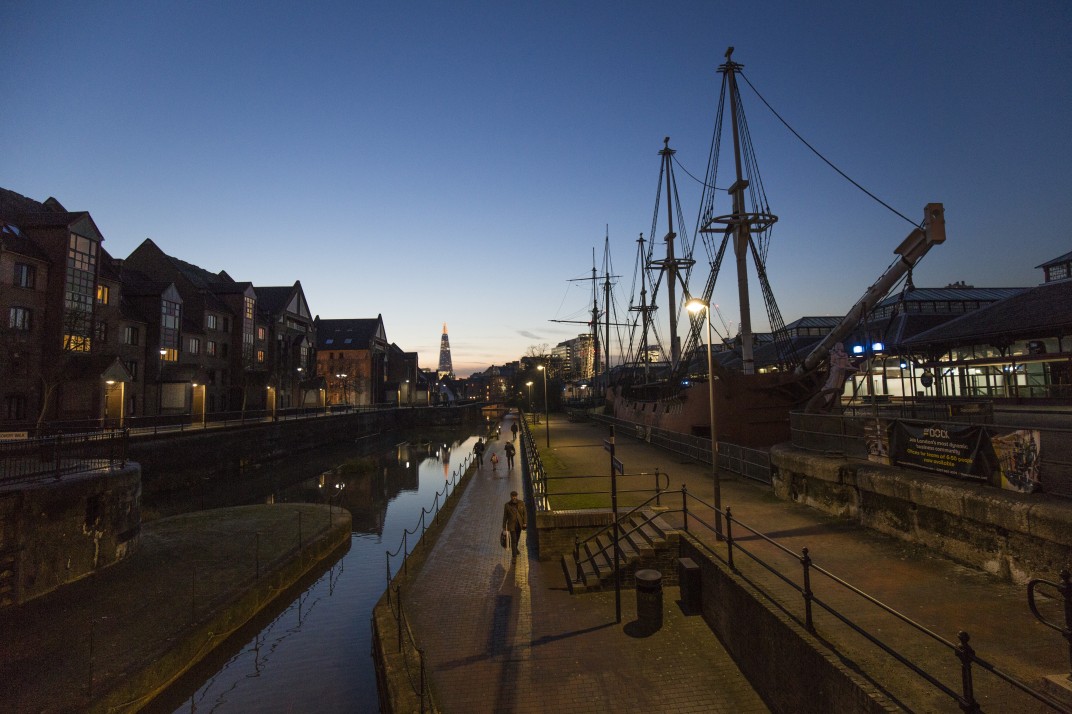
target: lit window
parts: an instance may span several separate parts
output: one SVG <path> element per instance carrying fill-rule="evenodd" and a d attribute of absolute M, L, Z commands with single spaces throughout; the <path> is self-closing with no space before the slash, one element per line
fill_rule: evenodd
<path fill-rule="evenodd" d="M 265 362 L 265 350 L 258 350 L 256 354 L 256 359 L 259 364 Z"/>
<path fill-rule="evenodd" d="M 181 309 L 181 304 L 163 299 L 161 301 L 161 321 L 160 325 L 161 333 L 161 346 L 168 348 L 177 348 L 179 345 L 179 336 Z"/>
<path fill-rule="evenodd" d="M 209 356 L 217 356 L 217 342 L 209 340 L 206 346 L 206 351 Z"/>
<path fill-rule="evenodd" d="M 108 286 L 98 284 L 96 290 L 96 300 L 98 304 L 108 304 L 109 300 L 110 290 Z"/>
<path fill-rule="evenodd" d="M 266 338 L 266 329 L 263 327 L 257 327 L 257 341 L 264 341 Z"/>
<path fill-rule="evenodd" d="M 179 358 L 179 353 L 178 349 L 172 348 L 164 348 L 161 353 L 161 359 L 166 362 L 177 362 Z"/>
<path fill-rule="evenodd" d="M 210 314 L 206 314 L 206 329 L 213 330 L 217 330 L 217 316 Z"/>
<path fill-rule="evenodd" d="M 191 354 L 200 354 L 200 339 L 195 337 L 190 337 L 188 343 L 188 352 Z"/>
<path fill-rule="evenodd" d="M 13 283 L 15 287 L 34 288 L 36 271 L 34 266 L 21 263 L 14 263 L 14 270 Z"/>
<path fill-rule="evenodd" d="M 138 327 L 134 327 L 128 326 L 124 328 L 124 343 L 130 345 L 138 345 L 140 337 Z"/>
<path fill-rule="evenodd" d="M 88 352 L 91 348 L 91 339 L 86 336 L 71 334 L 64 334 L 64 350 L 72 352 Z"/>
<path fill-rule="evenodd" d="M 21 331 L 30 331 L 32 328 L 32 312 L 30 309 L 21 307 L 11 307 L 9 311 L 9 328 Z"/>

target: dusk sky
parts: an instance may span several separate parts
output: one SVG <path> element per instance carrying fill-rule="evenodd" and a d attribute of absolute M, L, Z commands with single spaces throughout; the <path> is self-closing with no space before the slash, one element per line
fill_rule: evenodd
<path fill-rule="evenodd" d="M 455 370 L 463 375 L 517 359 L 532 345 L 556 345 L 586 328 L 550 320 L 587 319 L 591 286 L 570 279 L 588 277 L 608 231 L 621 302 L 629 299 L 637 234 L 650 231 L 663 136 L 669 136 L 681 166 L 700 178 L 705 169 L 721 81 L 717 69 L 731 44 L 747 78 L 798 132 L 844 172 L 915 222 L 928 201 L 945 203 L 948 241 L 932 251 L 914 275 L 917 287 L 939 287 L 958 280 L 980 287 L 1033 286 L 1043 281 L 1037 265 L 1072 250 L 1072 2 L 1062 1 L 879 2 L 64 2 L 10 0 L 0 3 L 0 186 L 41 201 L 53 195 L 69 210 L 90 211 L 112 256 L 124 258 L 148 236 L 170 255 L 263 287 L 301 282 L 313 312 L 325 318 L 383 317 L 388 339 L 435 369 L 443 322 L 448 324 Z M 911 226 L 837 176 L 780 125 L 746 85 L 741 90 L 772 211 L 779 216 L 766 266 L 784 318 L 844 314 L 886 267 Z M 688 231 L 691 235 L 702 190 L 679 168 L 677 176 Z M 736 322 L 733 277 L 725 267 L 714 296 L 729 320 Z M 754 293 L 757 330 L 765 326 L 761 299 Z"/>

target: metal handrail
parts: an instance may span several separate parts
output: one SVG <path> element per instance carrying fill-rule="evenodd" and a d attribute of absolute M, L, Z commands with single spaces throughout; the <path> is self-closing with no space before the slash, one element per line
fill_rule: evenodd
<path fill-rule="evenodd" d="M 616 493 L 648 493 L 654 490 L 656 499 L 658 499 L 669 490 L 670 477 L 668 473 L 657 470 L 653 472 L 636 472 L 619 474 L 618 478 L 655 476 L 655 488 L 627 489 L 618 488 Z M 611 490 L 570 491 L 555 491 L 555 496 L 578 495 L 594 495 L 611 494 Z M 599 478 L 606 478 L 604 474 L 599 476 L 594 475 L 573 475 L 545 476 L 544 481 Z M 656 505 L 662 505 L 658 501 Z"/>
<path fill-rule="evenodd" d="M 817 605 L 938 689 L 955 700 L 964 711 L 978 711 L 978 704 L 974 699 L 971 665 L 976 665 L 1056 711 L 1072 714 L 1072 710 L 1048 695 L 1033 688 L 978 656 L 969 644 L 970 636 L 965 630 L 958 632 L 959 644 L 953 643 L 820 566 L 814 564 L 807 548 L 803 548 L 800 555 L 732 516 L 731 508 L 727 506 L 724 512 L 688 492 L 683 485 L 682 491 L 684 530 L 689 533 L 688 504 L 690 498 L 714 512 L 720 512 L 725 517 L 727 557 L 723 557 L 704 542 L 697 540 L 698 544 L 713 556 L 728 565 L 735 573 L 739 572 L 733 561 L 734 550 L 746 554 L 753 561 L 802 594 L 805 610 L 804 627 L 814 634 L 812 603 Z M 813 571 L 821 574 L 923 634 L 950 649 L 961 663 L 962 682 L 960 694 L 947 686 L 917 664 L 854 622 L 831 605 L 814 595 L 810 583 L 810 578 Z M 802 566 L 802 584 L 797 584 L 754 553 L 736 543 L 732 534 L 733 524 L 737 524 L 777 549 L 797 560 Z M 713 532 L 717 532 L 713 526 L 694 516 L 696 520 Z M 662 515 L 680 511 L 670 510 Z"/>
<path fill-rule="evenodd" d="M 129 440 L 129 429 L 112 429 L 103 432 L 56 435 L 0 442 L 0 485 L 40 480 L 45 478 L 60 480 L 63 475 L 103 469 L 122 469 L 126 466 Z"/>

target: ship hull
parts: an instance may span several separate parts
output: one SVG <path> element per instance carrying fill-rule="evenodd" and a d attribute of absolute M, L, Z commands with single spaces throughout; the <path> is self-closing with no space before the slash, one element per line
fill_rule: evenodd
<path fill-rule="evenodd" d="M 730 374 L 714 381 L 716 431 L 718 440 L 752 448 L 764 448 L 790 439 L 789 411 L 802 408 L 814 386 L 811 379 L 774 374 L 746 375 Z M 710 437 L 709 383 L 694 381 L 670 397 L 656 398 L 638 397 L 627 388 L 613 387 L 607 393 L 608 408 L 612 409 L 615 418 L 645 426 L 693 436 Z"/>

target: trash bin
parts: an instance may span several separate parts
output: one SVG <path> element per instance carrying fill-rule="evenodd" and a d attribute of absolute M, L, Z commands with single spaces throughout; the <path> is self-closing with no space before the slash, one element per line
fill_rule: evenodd
<path fill-rule="evenodd" d="M 637 599 L 637 617 L 640 628 L 647 632 L 655 632 L 661 628 L 663 621 L 662 576 L 660 572 L 652 569 L 643 569 L 637 571 L 635 575 Z"/>
<path fill-rule="evenodd" d="M 700 567 L 690 558 L 678 558 L 678 565 L 679 583 L 682 602 L 687 613 L 696 614 L 702 611 L 702 586 Z"/>

